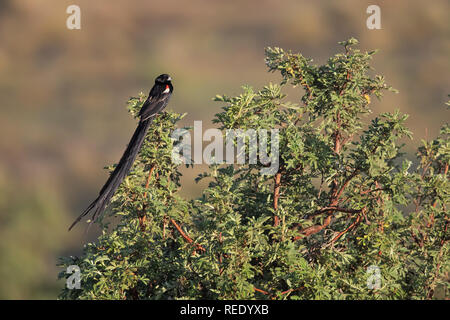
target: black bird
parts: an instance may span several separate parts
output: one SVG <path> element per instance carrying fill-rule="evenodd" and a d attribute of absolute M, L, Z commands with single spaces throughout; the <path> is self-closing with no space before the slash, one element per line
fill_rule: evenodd
<path fill-rule="evenodd" d="M 106 208 L 115 192 L 123 180 L 128 174 L 139 152 L 149 127 L 154 117 L 166 107 L 173 90 L 170 76 L 166 74 L 162 74 L 155 79 L 155 83 L 150 92 L 139 113 L 140 121 L 127 147 L 118 164 L 99 193 L 99 195 L 73 223 L 69 228 L 69 231 L 85 216 L 92 210 L 94 211 L 91 222 L 95 221 L 98 216 Z"/>

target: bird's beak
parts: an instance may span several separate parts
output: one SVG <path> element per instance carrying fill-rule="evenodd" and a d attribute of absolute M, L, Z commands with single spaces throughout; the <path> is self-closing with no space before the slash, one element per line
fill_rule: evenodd
<path fill-rule="evenodd" d="M 172 81 L 172 78 L 169 76 L 167 80 L 170 81 Z"/>

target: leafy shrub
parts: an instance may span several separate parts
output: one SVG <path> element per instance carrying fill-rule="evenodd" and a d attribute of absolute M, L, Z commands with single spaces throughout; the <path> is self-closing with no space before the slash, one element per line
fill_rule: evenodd
<path fill-rule="evenodd" d="M 60 278 L 68 277 L 65 267 L 76 264 L 81 268 L 81 290 L 62 289 L 60 299 L 424 299 L 448 297 L 449 275 L 448 214 L 446 207 L 449 192 L 448 171 L 450 156 L 449 127 L 444 125 L 438 138 L 424 142 L 418 151 L 418 164 L 415 170 L 402 152 L 400 139 L 412 137 L 405 125 L 406 116 L 397 111 L 380 115 L 366 125 L 362 119 L 370 110 L 371 99 L 393 89 L 386 85 L 383 77 L 372 75 L 370 64 L 374 52 L 362 52 L 354 47 L 358 41 L 351 39 L 340 43 L 344 49 L 319 67 L 301 55 L 274 48 L 266 48 L 266 62 L 270 71 L 281 72 L 281 84 L 270 84 L 258 91 L 246 86 L 238 97 L 217 96 L 215 100 L 225 105 L 214 121 L 222 129 L 279 129 L 279 171 L 273 176 L 259 174 L 263 164 L 214 165 L 197 179 L 211 179 L 201 198 L 188 201 L 178 195 L 180 173 L 170 157 L 174 143 L 170 136 L 182 115 L 167 111 L 156 119 L 132 172 L 120 187 L 110 207 L 120 221 L 115 227 L 101 221 L 103 232 L 96 243 L 86 244 L 82 257 L 62 258 Z M 299 86 L 305 91 L 299 104 L 290 103 L 282 91 L 284 86 Z M 135 116 L 143 101 L 143 96 L 129 100 L 129 109 Z M 380 286 L 371 286 L 374 268 L 380 271 Z"/>

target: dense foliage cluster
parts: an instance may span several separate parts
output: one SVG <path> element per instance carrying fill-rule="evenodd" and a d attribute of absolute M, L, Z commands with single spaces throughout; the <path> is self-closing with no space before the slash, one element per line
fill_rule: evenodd
<path fill-rule="evenodd" d="M 120 218 L 116 225 L 101 222 L 103 233 L 96 243 L 87 244 L 81 257 L 62 258 L 60 278 L 67 278 L 66 266 L 79 265 L 81 272 L 81 289 L 63 289 L 60 299 L 427 299 L 448 296 L 449 282 L 449 214 L 446 210 L 449 194 L 450 128 L 444 125 L 438 138 L 422 143 L 415 166 L 401 151 L 401 140 L 412 136 L 405 126 L 406 116 L 397 111 L 380 115 L 365 125 L 362 117 L 370 112 L 371 99 L 390 89 L 381 76 L 373 76 L 369 66 L 374 52 L 362 52 L 354 47 L 358 41 L 351 39 L 340 43 L 344 51 L 330 58 L 324 65 L 316 65 L 301 55 L 274 48 L 266 48 L 266 63 L 270 71 L 281 72 L 282 83 L 268 85 L 258 91 L 246 86 L 238 97 L 216 96 L 224 107 L 214 120 L 224 132 L 228 129 L 279 129 L 279 171 L 274 175 L 260 175 L 261 163 L 238 165 L 211 165 L 209 170 L 198 178 L 211 181 L 200 198 L 188 202 L 178 195 L 180 173 L 170 157 L 175 141 L 170 137 L 181 115 L 168 111 L 156 119 L 132 172 L 121 185 L 111 206 L 113 214 Z M 288 102 L 282 86 L 300 86 L 305 92 L 298 104 Z M 143 96 L 129 100 L 129 110 L 135 115 L 144 101 Z"/>

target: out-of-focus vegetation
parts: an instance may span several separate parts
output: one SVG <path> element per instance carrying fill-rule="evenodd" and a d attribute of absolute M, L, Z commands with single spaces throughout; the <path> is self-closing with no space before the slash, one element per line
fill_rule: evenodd
<path fill-rule="evenodd" d="M 440 124 L 447 116 L 441 105 L 446 101 L 449 85 L 450 27 L 448 23 L 449 1 L 439 0 L 428 3 L 421 1 L 274 1 L 190 1 L 188 5 L 180 5 L 178 1 L 75 1 L 81 8 L 81 30 L 67 30 L 66 25 L 66 7 L 75 2 L 54 0 L 14 1 L 1 0 L 0 8 L 0 172 L 5 172 L 1 185 L 2 203 L 0 212 L 2 248 L 0 259 L 1 276 L 9 278 L 0 285 L 0 293 L 2 298 L 39 298 L 56 297 L 56 278 L 45 278 L 56 262 L 56 256 L 74 251 L 85 239 L 78 233 L 66 234 L 68 217 L 76 216 L 96 195 L 108 173 L 100 171 L 104 165 L 118 160 L 135 126 L 122 107 L 127 97 L 141 91 L 148 92 L 156 75 L 163 72 L 170 73 L 174 79 L 175 93 L 168 108 L 180 113 L 189 112 L 182 124 L 191 125 L 194 119 L 209 121 L 221 108 L 210 100 L 218 92 L 238 94 L 236 84 L 245 82 L 258 87 L 267 82 L 267 74 L 261 66 L 265 46 L 278 46 L 323 60 L 336 51 L 336 39 L 344 39 L 354 36 L 361 40 L 361 47 L 382 49 L 374 66 L 402 95 L 387 94 L 382 104 L 373 101 L 373 109 L 380 113 L 398 108 L 404 113 L 410 114 L 407 124 L 415 134 L 413 143 L 408 151 L 413 153 L 421 138 L 437 136 Z M 367 30 L 366 25 L 366 9 L 369 4 L 380 4 L 382 16 L 382 30 Z M 183 170 L 184 195 L 198 195 L 201 185 L 197 186 L 191 181 L 203 168 Z M 18 239 L 33 244 L 29 250 Z M 292 101 L 300 94 L 288 92 Z"/>
<path fill-rule="evenodd" d="M 64 213 L 63 207 L 55 192 L 40 188 L 38 184 L 32 187 L 20 185 L 15 182 L 13 177 L 0 173 L 0 278 L 2 279 L 0 287 L 0 299 L 39 299 L 44 298 L 53 299 L 52 292 L 62 286 L 53 279 L 57 268 L 50 263 L 54 258 L 54 253 L 63 249 L 64 243 L 60 241 L 65 231 L 61 226 L 68 223 L 68 218 Z"/>

